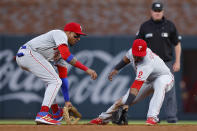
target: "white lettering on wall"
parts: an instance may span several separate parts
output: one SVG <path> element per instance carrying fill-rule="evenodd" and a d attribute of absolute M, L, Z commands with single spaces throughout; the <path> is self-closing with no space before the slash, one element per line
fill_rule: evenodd
<path fill-rule="evenodd" d="M 98 73 L 97 69 L 98 76 L 97 80 L 91 80 L 89 76 L 85 72 L 71 66 L 68 66 L 68 70 L 69 74 L 68 75 L 69 83 L 70 87 L 69 92 L 72 102 L 79 104 L 83 103 L 84 101 L 88 100 L 94 104 L 102 103 L 103 104 L 108 104 L 113 102 L 117 99 L 124 95 L 129 87 L 128 86 L 131 77 L 130 74 L 123 75 L 119 75 L 115 77 L 111 83 L 107 78 L 109 73 L 117 62 L 125 55 L 125 51 L 121 52 L 115 56 L 113 56 L 106 52 L 101 50 L 96 50 L 92 51 L 88 50 L 84 50 L 77 53 L 76 57 L 86 65 L 94 69 L 95 63 L 99 63 L 102 67 L 101 66 Z M 10 50 L 4 50 L 0 52 L 0 94 L 0 102 L 4 101 L 13 100 L 19 100 L 25 103 L 37 102 L 41 103 L 43 99 L 44 94 L 40 93 L 45 91 L 45 84 L 38 78 L 34 75 L 28 72 L 24 71 L 17 65 L 15 63 L 13 60 L 14 53 Z M 56 101 L 60 103 L 64 103 L 64 100 L 60 92 L 56 98 Z M 76 72 L 72 74 L 70 73 L 71 69 Z"/>

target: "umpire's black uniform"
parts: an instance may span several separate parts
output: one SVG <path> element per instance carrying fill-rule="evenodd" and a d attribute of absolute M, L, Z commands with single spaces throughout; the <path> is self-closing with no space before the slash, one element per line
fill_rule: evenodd
<path fill-rule="evenodd" d="M 145 40 L 147 43 L 147 45 L 151 50 L 162 58 L 171 71 L 172 73 L 173 58 L 173 54 L 174 46 L 175 46 L 180 42 L 180 38 L 177 31 L 175 26 L 172 22 L 168 20 L 163 17 L 161 21 L 154 21 L 151 17 L 151 19 L 147 21 L 142 24 L 138 33 L 137 34 L 136 38 L 140 38 Z M 167 117 L 167 121 L 171 123 L 173 123 L 177 121 L 177 116 L 176 118 L 177 110 L 176 95 L 175 91 L 175 87 L 174 87 L 166 94 L 165 99 L 163 104 Z"/>

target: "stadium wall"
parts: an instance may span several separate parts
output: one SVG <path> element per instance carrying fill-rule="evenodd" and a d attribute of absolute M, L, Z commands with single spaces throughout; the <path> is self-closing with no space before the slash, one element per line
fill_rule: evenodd
<path fill-rule="evenodd" d="M 70 94 L 72 103 L 77 107 L 82 114 L 84 119 L 89 119 L 98 116 L 100 112 L 106 110 L 113 102 L 124 94 L 130 86 L 135 76 L 131 66 L 129 64 L 112 82 L 107 81 L 107 76 L 113 67 L 121 58 L 132 45 L 133 36 L 113 36 L 93 36 L 83 37 L 79 43 L 74 47 L 71 48 L 71 52 L 83 63 L 89 67 L 95 69 L 98 74 L 98 78 L 96 81 L 92 81 L 84 72 L 70 66 L 68 68 L 68 76 L 70 83 Z M 31 119 L 35 117 L 40 108 L 44 93 L 45 88 L 44 83 L 31 74 L 21 70 L 13 59 L 19 47 L 32 38 L 37 35 L 0 35 L 0 119 Z M 197 43 L 196 45 L 197 37 L 195 36 L 183 36 L 182 45 L 183 49 L 181 71 L 175 74 L 178 105 L 178 115 L 181 120 L 197 120 L 197 107 L 196 109 L 197 102 L 196 95 L 197 89 L 196 82 L 197 80 L 195 75 L 197 72 L 196 66 L 197 66 L 195 58 L 197 57 Z M 150 97 L 142 101 L 130 109 L 129 114 L 129 119 L 145 119 L 148 107 Z M 64 101 L 60 91 L 57 97 L 57 102 L 63 107 Z M 162 109 L 160 118 L 165 118 L 164 113 Z"/>

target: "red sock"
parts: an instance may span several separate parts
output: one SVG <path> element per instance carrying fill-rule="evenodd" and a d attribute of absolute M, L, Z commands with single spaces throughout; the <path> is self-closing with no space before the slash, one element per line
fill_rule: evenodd
<path fill-rule="evenodd" d="M 53 104 L 51 107 L 53 114 L 55 114 L 58 110 L 58 104 Z"/>
<path fill-rule="evenodd" d="M 48 112 L 49 111 L 49 107 L 47 106 L 42 106 L 40 112 Z"/>

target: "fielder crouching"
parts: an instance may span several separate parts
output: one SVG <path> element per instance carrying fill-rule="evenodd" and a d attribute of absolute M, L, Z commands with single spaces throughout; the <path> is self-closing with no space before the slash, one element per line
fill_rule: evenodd
<path fill-rule="evenodd" d="M 67 72 L 66 62 L 86 72 L 94 81 L 97 77 L 97 73 L 93 70 L 87 67 L 81 63 L 70 53 L 69 49 L 69 45 L 72 46 L 76 44 L 80 39 L 80 35 L 86 35 L 82 31 L 80 24 L 73 22 L 65 24 L 64 31 L 56 29 L 57 30 L 52 30 L 33 39 L 29 41 L 24 45 L 20 48 L 16 56 L 16 61 L 19 66 L 23 69 L 28 71 L 32 73 L 45 82 L 47 85 L 45 92 L 44 97 L 40 111 L 38 112 L 35 120 L 37 124 L 46 124 L 59 125 L 61 120 L 63 117 L 63 112 L 61 108 L 59 108 L 55 101 L 55 98 L 61 86 L 65 101 L 65 107 L 73 107 L 69 99 Z M 58 69 L 59 75 L 58 75 L 53 67 L 50 62 L 54 62 Z M 50 108 L 52 108 L 52 117 L 49 113 Z"/>
<path fill-rule="evenodd" d="M 172 87 L 174 82 L 174 78 L 169 69 L 165 64 L 161 58 L 155 54 L 148 48 L 147 49 L 147 44 L 144 40 L 140 39 L 136 39 L 133 43 L 132 49 L 129 50 L 124 57 L 115 67 L 108 77 L 109 80 L 112 81 L 113 76 L 117 75 L 120 69 L 127 65 L 127 64 L 131 63 L 131 64 L 136 72 L 136 76 L 135 80 L 130 88 L 125 95 L 114 103 L 106 112 L 102 112 L 99 116 L 98 118 L 94 119 L 89 122 L 91 124 L 106 124 L 112 120 L 112 123 L 119 124 L 128 124 L 127 115 L 128 108 L 140 100 L 146 97 L 152 93 L 153 93 L 149 106 L 149 111 L 148 109 L 146 124 L 150 125 L 154 125 L 158 123 L 159 121 L 158 117 L 160 110 L 162 104 L 165 96 L 165 93 L 169 91 Z"/>

